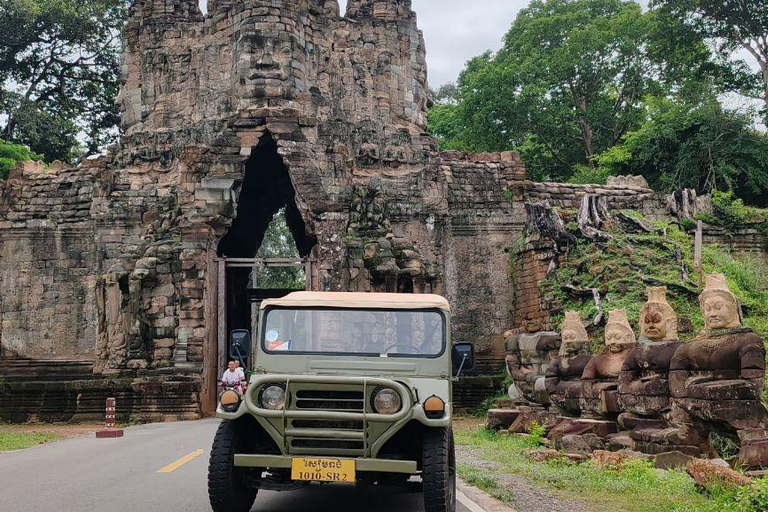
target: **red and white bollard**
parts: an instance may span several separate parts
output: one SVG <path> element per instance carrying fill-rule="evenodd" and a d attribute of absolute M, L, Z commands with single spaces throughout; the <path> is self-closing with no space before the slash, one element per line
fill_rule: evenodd
<path fill-rule="evenodd" d="M 117 429 L 115 425 L 116 413 L 116 398 L 108 398 L 106 402 L 106 406 L 105 429 L 96 432 L 96 438 L 116 438 L 123 437 L 124 433 L 123 429 Z"/>

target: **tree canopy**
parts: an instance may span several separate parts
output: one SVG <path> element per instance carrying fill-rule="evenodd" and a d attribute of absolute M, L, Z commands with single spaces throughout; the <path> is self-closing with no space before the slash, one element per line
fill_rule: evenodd
<path fill-rule="evenodd" d="M 56 159 L 71 160 L 76 156 L 79 137 L 85 142 L 87 152 L 95 152 L 115 134 L 120 117 L 114 102 L 119 86 L 120 33 L 126 14 L 126 2 L 111 0 L 0 0 L 0 119 L 4 119 L 1 134 L 6 140 L 27 145 L 35 152 L 40 153 L 49 161 Z"/>
<path fill-rule="evenodd" d="M 761 72 L 753 73 L 747 64 L 738 60 L 734 62 L 740 92 L 749 97 L 761 101 L 768 120 L 768 6 L 764 0 L 654 0 L 653 5 L 662 13 L 679 21 L 681 26 L 715 43 L 718 52 L 725 57 L 731 57 L 734 51 L 745 51 L 758 66 Z"/>
<path fill-rule="evenodd" d="M 703 191 L 730 186 L 756 200 L 768 187 L 761 158 L 766 137 L 753 129 L 749 116 L 725 111 L 717 100 L 721 93 L 744 89 L 749 74 L 745 65 L 711 49 L 707 35 L 690 27 L 677 11 L 659 7 L 646 12 L 633 0 L 534 0 L 517 15 L 498 53 L 487 52 L 469 61 L 455 86 L 441 86 L 430 114 L 430 129 L 444 149 L 471 151 L 519 150 L 533 179 L 586 181 L 603 179 L 613 172 L 644 174 L 657 187 L 691 186 Z"/>

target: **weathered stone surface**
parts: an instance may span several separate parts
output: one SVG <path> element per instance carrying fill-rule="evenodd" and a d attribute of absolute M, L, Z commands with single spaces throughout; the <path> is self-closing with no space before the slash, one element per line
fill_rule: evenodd
<path fill-rule="evenodd" d="M 628 355 L 636 347 L 636 339 L 633 329 L 629 324 L 626 310 L 615 310 L 610 313 L 605 333 L 606 349 L 600 354 L 591 359 L 585 368 L 582 375 L 581 404 L 582 415 L 588 417 L 616 417 L 620 411 L 618 401 L 618 377 Z"/>
<path fill-rule="evenodd" d="M 520 414 L 520 409 L 489 409 L 487 415 L 486 428 L 490 430 L 497 430 L 501 429 L 508 430 L 510 426 L 517 418 Z"/>
<path fill-rule="evenodd" d="M 560 347 L 560 335 L 555 332 L 540 332 L 542 326 L 537 322 L 529 322 L 526 327 L 527 332 L 513 334 L 506 339 L 506 360 L 507 373 L 512 379 L 517 391 L 516 395 L 529 401 L 543 405 L 549 405 L 549 398 L 545 385 L 545 376 L 551 362 L 556 357 Z"/>
<path fill-rule="evenodd" d="M 690 464 L 693 459 L 694 458 L 679 451 L 671 451 L 662 453 L 655 456 L 654 463 L 656 468 L 661 469 L 676 469 L 686 467 Z"/>
<path fill-rule="evenodd" d="M 122 87 L 118 99 L 124 135 L 109 155 L 85 159 L 76 167 L 28 162 L 14 168 L 0 187 L 0 368 L 12 361 L 41 375 L 57 361 L 75 361 L 79 369 L 62 370 L 59 382 L 82 382 L 80 365 L 90 369 L 89 385 L 106 395 L 115 379 L 148 379 L 144 385 L 126 385 L 122 403 L 142 404 L 131 409 L 146 418 L 167 414 L 193 416 L 213 411 L 219 354 L 217 344 L 217 257 L 254 257 L 273 214 L 283 207 L 300 254 L 313 262 L 309 281 L 313 289 L 437 293 L 448 296 L 453 308 L 453 339 L 477 344 L 477 372 L 498 373 L 504 366 L 504 329 L 528 320 L 549 321 L 537 284 L 562 254 L 549 240 L 533 237 L 518 244 L 527 221 L 525 202 L 575 208 L 587 194 L 600 194 L 610 209 L 640 209 L 650 217 L 669 215 L 666 199 L 633 184 L 604 186 L 530 183 L 518 153 L 470 154 L 438 151 L 436 141 L 426 133 L 428 94 L 424 41 L 409 0 L 350 0 L 345 18 L 339 15 L 338 3 L 314 0 L 211 0 L 204 16 L 194 0 L 134 0 L 127 25 Z M 0 414 L 29 415 L 49 407 L 43 387 L 27 386 L 0 390 L 0 399 L 16 405 Z M 457 387 L 457 397 L 476 404 L 487 389 L 472 384 Z M 193 382 L 195 390 L 168 394 L 152 381 Z M 754 232 L 739 250 L 754 250 L 763 240 Z M 510 251 L 515 253 L 515 283 L 509 279 Z"/>
<path fill-rule="evenodd" d="M 587 353 L 589 338 L 577 312 L 568 311 L 562 326 L 562 340 L 559 354 L 550 364 L 545 377 L 545 386 L 551 402 L 561 413 L 577 416 L 581 413 L 581 378 L 585 368 L 593 357 Z"/>
<path fill-rule="evenodd" d="M 765 377 L 765 349 L 762 339 L 751 330 L 742 327 L 736 298 L 727 288 L 725 276 L 715 274 L 707 277 L 707 286 L 700 296 L 700 300 L 707 330 L 703 336 L 681 346 L 676 352 L 670 363 L 670 391 L 675 405 L 690 416 L 692 427 L 703 437 L 708 437 L 712 432 L 730 438 L 742 446 L 741 458 L 750 468 L 768 464 L 768 451 L 763 449 L 767 440 L 768 415 L 760 399 Z"/>

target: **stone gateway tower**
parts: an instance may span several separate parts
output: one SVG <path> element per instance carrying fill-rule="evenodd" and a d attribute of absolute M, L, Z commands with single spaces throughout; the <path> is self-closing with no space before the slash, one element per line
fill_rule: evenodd
<path fill-rule="evenodd" d="M 121 414 L 145 420 L 198 417 L 213 410 L 217 376 L 226 358 L 227 331 L 251 325 L 249 297 L 253 298 L 255 257 L 274 214 L 283 209 L 312 289 L 444 294 L 455 308 L 454 339 L 478 343 L 480 369 L 497 369 L 503 362 L 503 347 L 491 341 L 512 323 L 508 251 L 526 224 L 521 199 L 532 190 L 516 153 L 471 155 L 438 152 L 435 140 L 426 133 L 428 97 L 425 45 L 409 0 L 350 0 L 344 17 L 336 0 L 211 0 L 204 16 L 194 0 L 134 0 L 125 32 L 124 81 L 118 100 L 124 135 L 107 156 L 83 161 L 77 168 L 32 163 L 17 167 L 6 182 L 0 181 L 0 378 L 0 419 L 65 419 L 100 414 L 105 395 L 117 395 Z"/>

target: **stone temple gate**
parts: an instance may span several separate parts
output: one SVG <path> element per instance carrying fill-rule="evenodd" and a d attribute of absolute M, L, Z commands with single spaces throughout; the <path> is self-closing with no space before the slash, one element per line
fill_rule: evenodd
<path fill-rule="evenodd" d="M 527 181 L 524 167 L 516 153 L 488 154 L 440 153 L 426 130 L 428 95 L 424 41 L 409 0 L 351 0 L 343 17 L 336 0 L 209 0 L 207 16 L 201 13 L 195 0 L 134 0 L 125 32 L 124 79 L 119 97 L 124 135 L 107 156 L 83 161 L 77 168 L 31 163 L 15 168 L 0 190 L 0 420 L 100 418 L 106 394 L 117 396 L 121 414 L 143 420 L 198 417 L 213 410 L 221 353 L 222 312 L 229 298 L 220 292 L 228 260 L 254 258 L 273 214 L 283 207 L 298 250 L 307 265 L 309 286 L 323 290 L 430 292 L 446 295 L 454 310 L 454 340 L 477 342 L 479 371 L 497 371 L 503 363 L 502 332 L 513 324 L 510 253 L 526 224 L 524 202 L 547 199 L 556 204 L 577 200 L 589 190 Z M 600 192 L 626 208 L 654 200 L 654 192 L 640 187 L 602 187 Z"/>

